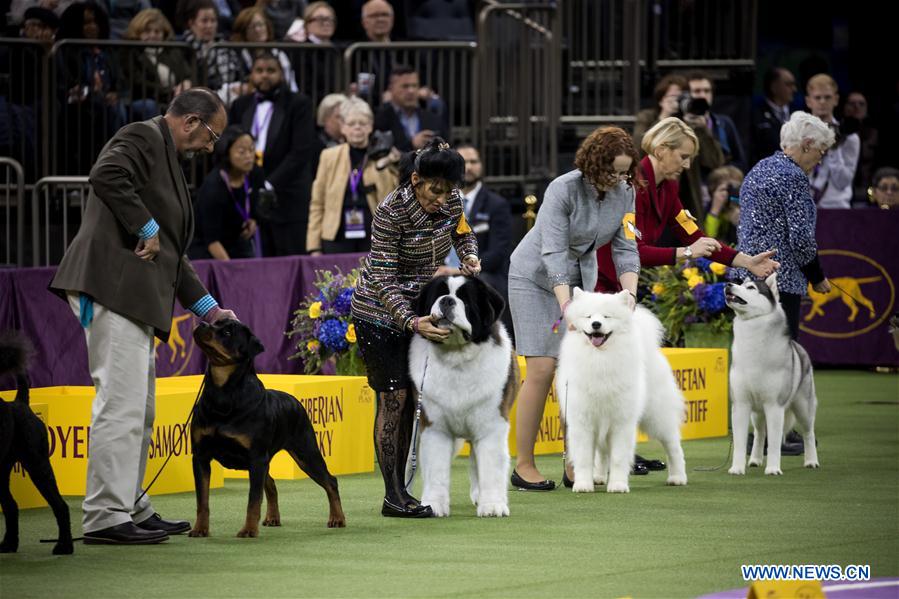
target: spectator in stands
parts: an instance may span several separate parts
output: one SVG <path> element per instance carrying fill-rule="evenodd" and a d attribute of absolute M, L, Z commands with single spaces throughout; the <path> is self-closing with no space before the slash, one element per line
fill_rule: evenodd
<path fill-rule="evenodd" d="M 653 96 L 655 107 L 644 109 L 637 113 L 634 126 L 633 136 L 635 148 L 640 148 L 644 134 L 653 126 L 662 119 L 676 115 L 679 111 L 679 99 L 684 91 L 688 90 L 688 84 L 686 78 L 678 74 L 669 74 L 660 79 L 654 89 Z"/>
<path fill-rule="evenodd" d="M 337 22 L 336 13 L 333 8 L 328 2 L 321 1 L 317 1 L 309 4 L 304 11 L 303 16 L 305 31 L 305 41 L 314 44 L 330 44 L 336 30 Z"/>
<path fill-rule="evenodd" d="M 852 196 L 852 184 L 860 156 L 860 139 L 858 134 L 840 130 L 840 123 L 834 118 L 834 110 L 839 101 L 838 85 L 830 75 L 819 73 L 808 80 L 806 87 L 806 101 L 811 113 L 833 128 L 837 136 L 835 144 L 826 154 L 820 164 L 815 166 L 809 174 L 814 200 L 819 208 L 850 208 Z"/>
<path fill-rule="evenodd" d="M 852 204 L 863 207 L 867 204 L 867 189 L 865 184 L 872 180 L 879 143 L 879 132 L 868 117 L 868 103 L 866 97 L 861 92 L 855 91 L 848 94 L 843 110 L 843 116 L 842 129 L 846 132 L 855 129 L 859 136 L 860 142 L 860 154 L 853 185 L 853 191 Z"/>
<path fill-rule="evenodd" d="M 53 11 L 42 7 L 34 6 L 25 10 L 24 17 L 22 22 L 21 33 L 22 37 L 39 41 L 46 45 L 52 44 L 54 40 L 60 24 L 59 18 Z"/>
<path fill-rule="evenodd" d="M 218 30 L 222 35 L 223 39 L 228 39 L 233 29 L 234 20 L 241 10 L 242 6 L 240 0 L 213 0 L 217 12 L 218 22 Z"/>
<path fill-rule="evenodd" d="M 251 133 L 256 140 L 257 162 L 263 168 L 266 188 L 274 191 L 274 202 L 270 205 L 260 199 L 259 211 L 263 251 L 265 256 L 278 256 L 304 253 L 311 183 L 311 167 L 315 145 L 314 118 L 311 101 L 304 94 L 291 92 L 284 82 L 279 59 L 264 51 L 255 57 L 250 75 L 250 82 L 256 91 L 238 98 L 231 107 L 231 123 L 240 125 Z"/>
<path fill-rule="evenodd" d="M 230 41 L 238 43 L 242 42 L 259 43 L 275 41 L 273 26 L 263 9 L 259 5 L 241 10 L 234 22 Z M 287 53 L 276 48 L 269 48 L 264 51 L 271 53 L 279 59 L 284 77 L 292 92 L 298 91 L 297 85 L 290 59 Z M 258 49 L 244 49 L 239 52 L 244 74 L 248 74 L 252 68 L 253 56 L 263 51 Z"/>
<path fill-rule="evenodd" d="M 780 127 L 790 119 L 790 109 L 796 90 L 796 81 L 794 75 L 787 69 L 780 67 L 772 67 L 764 73 L 763 81 L 764 101 L 752 107 L 751 119 L 752 164 L 777 152 L 780 147 Z"/>
<path fill-rule="evenodd" d="M 739 205 L 739 190 L 745 176 L 736 166 L 722 166 L 710 173 L 707 183 L 711 198 L 710 205 L 705 217 L 704 228 L 707 235 L 729 245 L 734 246 L 737 242 L 737 227 L 739 223 L 740 210 Z"/>
<path fill-rule="evenodd" d="M 777 249 L 776 259 L 781 263 L 777 281 L 781 305 L 784 309 L 792 338 L 797 339 L 799 331 L 800 301 L 807 292 L 808 282 L 819 293 L 829 293 L 830 287 L 819 262 L 815 237 L 816 209 L 808 176 L 821 161 L 835 141 L 834 132 L 824 121 L 807 113 L 797 111 L 781 129 L 781 150 L 756 164 L 747 175 L 741 188 L 740 202 L 741 210 L 738 232 L 739 248 L 748 253 Z"/>
<path fill-rule="evenodd" d="M 724 155 L 724 163 L 738 168 L 744 172 L 747 167 L 747 161 L 736 125 L 730 116 L 724 114 L 711 111 L 714 98 L 714 88 L 712 80 L 705 72 L 695 71 L 687 75 L 689 95 L 692 99 L 702 98 L 708 103 L 709 110 L 702 115 L 706 121 L 706 127 L 713 137 L 718 140 Z"/>
<path fill-rule="evenodd" d="M 708 192 L 705 186 L 706 179 L 711 171 L 725 164 L 725 156 L 719 141 L 712 133 L 708 127 L 709 122 L 704 114 L 694 114 L 699 111 L 691 101 L 687 102 L 682 101 L 684 110 L 676 115 L 693 129 L 699 144 L 698 154 L 681 176 L 680 187 L 680 196 L 683 206 L 692 217 L 700 222 L 704 221 L 704 207 L 707 203 Z"/>
<path fill-rule="evenodd" d="M 891 167 L 882 167 L 876 171 L 873 178 L 872 185 L 868 191 L 871 201 L 874 205 L 884 209 L 899 209 L 899 170 Z"/>
<path fill-rule="evenodd" d="M 131 107 L 132 121 L 146 120 L 163 112 L 171 99 L 192 86 L 191 69 L 180 50 L 175 48 L 147 46 L 143 48 L 122 48 L 122 64 L 131 65 L 134 71 L 127 74 L 131 84 Z M 131 20 L 125 33 L 125 39 L 150 43 L 171 40 L 173 36 L 173 28 L 162 12 L 152 7 L 140 12 Z"/>
<path fill-rule="evenodd" d="M 349 98 L 345 95 L 340 93 L 333 93 L 325 96 L 319 104 L 316 113 L 316 144 L 314 150 L 312 172 L 317 173 L 321 152 L 328 148 L 333 147 L 345 141 L 341 132 L 342 126 L 339 109 L 341 104 Z"/>
<path fill-rule="evenodd" d="M 218 32 L 218 21 L 217 10 L 212 0 L 187 0 L 183 10 L 183 18 L 189 28 L 182 37 L 195 51 L 199 68 L 203 71 L 208 87 L 216 91 L 226 104 L 230 104 L 236 97 L 249 91 L 250 87 L 241 82 L 242 67 L 239 57 L 231 49 L 211 49 L 212 45 L 222 39 Z"/>
<path fill-rule="evenodd" d="M 375 117 L 375 129 L 381 131 L 391 131 L 394 138 L 394 145 L 401 151 L 423 148 L 434 136 L 448 137 L 448 132 L 440 117 L 430 111 L 422 109 L 419 103 L 419 94 L 420 86 L 418 73 L 411 67 L 404 65 L 397 65 L 391 71 L 389 88 L 391 101 L 380 106 Z"/>
<path fill-rule="evenodd" d="M 273 25 L 273 40 L 276 41 L 284 40 L 288 31 L 295 20 L 302 17 L 305 0 L 256 0 L 256 6 L 262 7 Z"/>
<path fill-rule="evenodd" d="M 256 257 L 261 255 L 257 225 L 257 211 L 259 191 L 264 185 L 264 175 L 255 162 L 255 141 L 248 131 L 237 125 L 229 125 L 222 134 L 214 149 L 215 165 L 197 192 L 196 209 L 196 234 L 189 252 L 190 259 L 213 258 L 219 260 Z"/>
<path fill-rule="evenodd" d="M 390 42 L 394 23 L 394 11 L 392 5 L 385 0 L 369 0 L 362 6 L 361 15 L 361 23 L 367 37 L 366 41 L 384 43 Z"/>
<path fill-rule="evenodd" d="M 371 246 L 371 226 L 377 206 L 398 185 L 398 173 L 394 162 L 390 161 L 390 154 L 379 156 L 372 155 L 369 139 L 373 129 L 373 116 L 370 106 L 360 98 L 349 98 L 338 107 L 342 133 L 345 143 L 323 150 L 313 185 L 306 242 L 306 250 L 313 255 L 334 253 L 367 252 Z"/>
<path fill-rule="evenodd" d="M 65 108 L 60 125 L 65 129 L 64 141 L 59 148 L 64 154 L 63 163 L 70 168 L 62 167 L 68 173 L 82 175 L 86 173 L 102 146 L 127 121 L 124 106 L 120 96 L 123 85 L 120 67 L 115 54 L 108 46 L 79 44 L 67 47 L 57 54 L 60 80 L 57 89 L 64 93 Z M 57 38 L 61 40 L 107 40 L 109 36 L 109 22 L 105 11 L 95 2 L 71 4 L 63 14 Z"/>
<path fill-rule="evenodd" d="M 151 2 L 148 0 L 98 0 L 98 2 L 108 15 L 110 24 L 110 39 L 122 39 L 132 19 L 139 13 L 144 10 L 151 8 Z"/>
<path fill-rule="evenodd" d="M 482 180 L 484 170 L 479 151 L 472 144 L 461 144 L 455 147 L 465 161 L 465 170 L 462 188 L 464 213 L 471 228 L 476 235 L 482 270 L 480 276 L 501 293 L 508 302 L 508 279 L 509 261 L 512 250 L 512 227 L 509 203 L 505 198 L 485 187 Z M 444 267 L 438 268 L 438 274 L 459 274 L 459 258 L 452 249 Z M 512 327 L 510 312 L 507 308 L 503 315 L 503 320 L 511 335 Z"/>

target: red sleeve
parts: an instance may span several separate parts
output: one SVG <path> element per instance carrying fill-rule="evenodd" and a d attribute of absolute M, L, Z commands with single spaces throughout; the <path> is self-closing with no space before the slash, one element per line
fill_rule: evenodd
<path fill-rule="evenodd" d="M 713 261 L 729 266 L 731 265 L 738 252 L 726 244 L 722 243 L 721 250 L 714 252 L 709 258 Z"/>
<path fill-rule="evenodd" d="M 678 196 L 678 189 L 676 185 L 664 188 L 662 195 L 664 197 L 663 206 L 665 213 L 666 221 L 683 246 L 688 246 L 706 234 L 693 219 L 686 215 Z M 722 244 L 722 249 L 710 255 L 710 260 L 729 266 L 737 254 L 735 250 L 726 245 Z"/>
<path fill-rule="evenodd" d="M 666 265 L 674 265 L 676 258 L 676 248 L 652 246 L 640 240 L 637 241 L 641 267 L 652 267 Z"/>

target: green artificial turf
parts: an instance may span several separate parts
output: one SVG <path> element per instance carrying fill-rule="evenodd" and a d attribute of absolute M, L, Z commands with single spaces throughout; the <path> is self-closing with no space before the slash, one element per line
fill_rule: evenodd
<path fill-rule="evenodd" d="M 728 438 L 684 442 L 690 479 L 688 487 L 665 487 L 663 472 L 632 478 L 630 495 L 574 494 L 562 488 L 549 493 L 510 492 L 510 519 L 477 519 L 468 499 L 467 459 L 458 458 L 453 467 L 452 517 L 409 522 L 379 516 L 381 485 L 378 474 L 340 477 L 340 489 L 349 525 L 340 531 L 325 528 L 327 509 L 324 493 L 310 481 L 279 481 L 283 527 L 262 529 L 259 539 L 234 538 L 243 521 L 247 487 L 245 481 L 228 481 L 224 489 L 212 491 L 211 538 L 197 540 L 180 535 L 161 545 L 140 547 L 76 546 L 75 556 L 57 557 L 36 539 L 55 536 L 55 525 L 48 509 L 27 510 L 21 513 L 21 546 L 18 554 L 0 556 L 0 597 L 7 598 L 42 597 L 493 597 L 683 597 L 743 586 L 740 564 L 869 564 L 874 578 L 899 575 L 899 376 L 870 373 L 823 371 L 816 375 L 819 397 L 818 428 L 820 470 L 803 469 L 801 457 L 783 457 L 783 477 L 767 477 L 756 467 L 743 477 L 730 477 L 725 469 L 701 473 L 693 468 L 720 465 L 729 451 Z M 163 517 L 193 518 L 193 494 L 158 496 L 153 502 Z M 542 472 L 559 480 L 562 471 L 559 455 L 538 458 Z M 661 457 L 661 447 L 650 441 L 638 450 L 649 457 Z M 74 521 L 80 520 L 79 500 L 69 499 Z"/>

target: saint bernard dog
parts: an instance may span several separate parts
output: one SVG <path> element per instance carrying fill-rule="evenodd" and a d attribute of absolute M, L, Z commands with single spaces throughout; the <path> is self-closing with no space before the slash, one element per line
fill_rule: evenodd
<path fill-rule="evenodd" d="M 469 440 L 472 449 L 470 460 L 470 497 L 479 517 L 503 517 L 509 515 L 507 483 L 509 477 L 510 455 L 508 445 L 509 413 L 518 391 L 519 373 L 510 337 L 499 319 L 506 305 L 502 296 L 481 279 L 458 276 L 433 278 L 422 290 L 415 304 L 416 314 L 423 317 L 431 316 L 436 325 L 452 332 L 443 343 L 430 341 L 416 334 L 411 343 L 409 355 L 410 375 L 421 399 L 422 410 L 421 421 L 420 456 L 423 484 L 421 504 L 430 505 L 436 517 L 445 517 L 450 515 L 450 481 L 451 461 L 463 440 Z"/>

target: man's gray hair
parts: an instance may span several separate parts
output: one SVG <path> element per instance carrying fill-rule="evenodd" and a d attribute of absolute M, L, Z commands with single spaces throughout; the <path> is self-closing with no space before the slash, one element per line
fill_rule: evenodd
<path fill-rule="evenodd" d="M 178 94 L 169 105 L 166 114 L 170 114 L 174 116 L 184 116 L 188 114 L 196 114 L 204 121 L 209 121 L 221 110 L 226 110 L 222 100 L 216 93 L 209 89 L 204 87 L 193 87 Z"/>
<path fill-rule="evenodd" d="M 809 113 L 798 111 L 792 114 L 788 122 L 783 125 L 780 132 L 781 148 L 785 150 L 790 147 L 799 147 L 805 140 L 817 148 L 824 149 L 830 148 L 835 143 L 835 134 L 831 127 L 819 118 Z"/>

